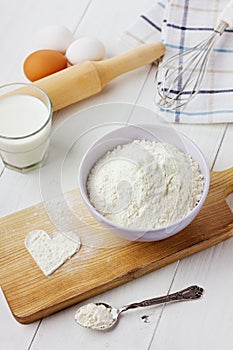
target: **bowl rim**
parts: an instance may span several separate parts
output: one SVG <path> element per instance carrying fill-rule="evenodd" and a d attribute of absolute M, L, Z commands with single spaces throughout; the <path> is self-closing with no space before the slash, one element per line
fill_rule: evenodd
<path fill-rule="evenodd" d="M 198 203 L 187 215 L 180 219 L 174 222 L 169 225 L 156 228 L 144 229 L 139 229 L 122 226 L 110 220 L 97 211 L 97 210 L 91 203 L 82 185 L 81 176 L 82 178 L 82 171 L 83 165 L 87 157 L 92 149 L 104 138 L 117 130 L 130 127 L 139 127 L 143 128 L 156 127 L 162 128 L 170 130 L 171 129 L 167 126 L 152 124 L 131 124 L 127 124 L 119 127 L 106 133 L 93 142 L 89 147 L 83 156 L 79 167 L 78 176 L 78 187 L 80 191 L 81 196 L 86 205 L 98 218 L 101 222 L 103 221 L 109 226 L 116 229 L 124 231 L 128 233 L 135 234 L 140 234 L 144 235 L 147 233 L 157 232 L 162 230 L 166 232 L 182 223 L 183 221 L 188 219 L 194 215 L 193 219 L 189 222 L 193 221 L 193 220 L 203 205 L 205 201 L 209 191 L 210 181 L 210 170 L 205 157 L 197 144 L 180 131 L 175 130 L 175 132 L 181 136 L 182 138 L 191 143 L 196 150 L 199 154 L 203 162 L 205 174 L 203 174 L 204 178 L 204 187 L 201 199 Z"/>

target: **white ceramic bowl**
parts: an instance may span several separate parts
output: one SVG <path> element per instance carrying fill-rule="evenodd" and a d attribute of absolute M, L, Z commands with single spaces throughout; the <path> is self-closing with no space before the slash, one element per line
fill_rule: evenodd
<path fill-rule="evenodd" d="M 196 216 L 200 210 L 206 198 L 209 189 L 210 177 L 209 168 L 203 155 L 199 148 L 188 138 L 171 127 L 168 127 L 156 125 L 141 124 L 139 125 L 130 125 L 124 126 L 106 134 L 95 142 L 86 152 L 81 162 L 79 172 L 79 188 L 83 199 L 87 207 L 96 220 L 108 230 L 117 235 L 128 240 L 135 241 L 153 241 L 165 239 L 177 233 L 186 227 Z M 88 197 L 86 185 L 88 176 L 92 168 L 95 164 L 107 151 L 111 150 L 120 144 L 126 144 L 136 139 L 144 139 L 153 141 L 169 143 L 175 146 L 183 152 L 188 154 L 199 164 L 201 172 L 204 177 L 204 189 L 202 197 L 198 204 L 188 215 L 177 222 L 171 225 L 157 229 L 144 230 L 140 230 L 123 227 L 109 220 L 99 213 L 91 204 Z"/>

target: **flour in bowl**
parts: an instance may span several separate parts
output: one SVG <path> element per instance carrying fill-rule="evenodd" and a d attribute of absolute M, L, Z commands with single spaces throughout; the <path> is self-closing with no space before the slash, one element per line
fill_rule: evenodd
<path fill-rule="evenodd" d="M 198 203 L 202 196 L 204 185 L 204 179 L 200 172 L 199 165 L 192 159 L 190 155 L 184 153 L 172 145 L 153 141 L 141 140 L 135 140 L 127 144 L 120 145 L 105 154 L 93 167 L 88 177 L 87 184 L 87 190 L 90 201 L 97 211 L 110 220 L 120 226 L 137 229 L 148 229 L 164 227 L 176 222 L 187 215 Z"/>

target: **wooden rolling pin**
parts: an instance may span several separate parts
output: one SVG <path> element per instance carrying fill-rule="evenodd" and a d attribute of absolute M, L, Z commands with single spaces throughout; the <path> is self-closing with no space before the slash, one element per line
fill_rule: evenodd
<path fill-rule="evenodd" d="M 54 74 L 39 80 L 33 83 L 45 90 L 51 99 L 54 111 L 58 110 L 95 94 L 101 91 L 105 85 L 113 79 L 122 74 L 140 67 L 147 64 L 151 63 L 159 58 L 164 54 L 165 48 L 163 44 L 159 42 L 160 43 L 144 44 L 126 53 L 106 60 L 96 62 L 92 61 L 88 61 L 72 66 Z"/>

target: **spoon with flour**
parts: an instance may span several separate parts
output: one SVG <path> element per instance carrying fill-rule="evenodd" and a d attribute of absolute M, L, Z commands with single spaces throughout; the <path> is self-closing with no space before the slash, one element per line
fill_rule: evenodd
<path fill-rule="evenodd" d="M 93 303 L 87 304 L 81 307 L 76 311 L 75 316 L 75 321 L 80 325 L 84 327 L 99 330 L 106 330 L 110 328 L 115 325 L 118 320 L 120 315 L 127 310 L 137 308 L 150 306 L 165 303 L 176 301 L 188 300 L 197 299 L 201 297 L 204 290 L 200 286 L 194 285 L 186 288 L 180 291 L 170 294 L 126 305 L 118 309 L 111 306 L 105 303 Z"/>

